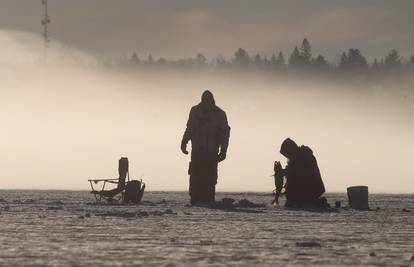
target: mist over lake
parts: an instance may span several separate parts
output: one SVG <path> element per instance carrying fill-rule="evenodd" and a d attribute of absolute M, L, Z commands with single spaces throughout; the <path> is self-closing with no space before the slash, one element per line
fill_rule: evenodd
<path fill-rule="evenodd" d="M 279 153 L 280 143 L 287 137 L 309 146 L 317 157 L 328 192 L 343 192 L 348 185 L 367 184 L 372 192 L 413 192 L 413 172 L 409 162 L 414 143 L 412 139 L 414 110 L 411 80 L 343 81 L 328 78 L 319 80 L 306 76 L 298 75 L 292 78 L 267 76 L 262 74 L 224 71 L 123 71 L 75 64 L 51 63 L 46 66 L 39 63 L 13 65 L 4 63 L 1 67 L 2 90 L 0 121 L 4 130 L 0 140 L 2 149 L 0 174 L 3 188 L 87 189 L 86 179 L 117 176 L 117 160 L 122 156 L 128 156 L 131 162 L 131 175 L 137 178 L 145 176 L 150 190 L 186 190 L 188 185 L 187 166 L 189 159 L 180 153 L 179 146 L 190 108 L 198 103 L 202 92 L 208 88 L 214 93 L 218 105 L 226 111 L 232 129 L 227 160 L 220 165 L 218 191 L 272 191 L 273 183 L 271 177 L 273 160 L 285 160 Z"/>

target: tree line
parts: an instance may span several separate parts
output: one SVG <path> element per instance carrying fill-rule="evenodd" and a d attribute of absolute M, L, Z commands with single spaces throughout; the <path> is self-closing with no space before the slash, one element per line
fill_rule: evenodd
<path fill-rule="evenodd" d="M 376 59 L 370 64 L 359 49 L 351 48 L 347 51 L 342 53 L 338 62 L 333 63 L 328 61 L 323 55 L 319 54 L 315 56 L 312 53 L 311 43 L 305 37 L 300 46 L 295 46 L 287 59 L 282 51 L 269 57 L 260 54 L 250 55 L 244 48 L 239 48 L 234 54 L 232 58 L 228 60 L 221 55 L 212 60 L 208 60 L 203 54 L 199 53 L 194 57 L 184 59 L 172 60 L 168 60 L 163 57 L 156 59 L 150 54 L 147 58 L 142 59 L 135 53 L 125 59 L 108 60 L 103 63 L 113 66 L 139 67 L 148 68 L 166 67 L 171 68 L 208 68 L 263 70 L 278 72 L 293 72 L 297 71 L 316 72 L 342 72 L 346 73 L 363 72 L 378 72 L 390 70 L 414 70 L 414 54 L 408 60 L 404 59 L 396 49 L 392 49 L 389 53 L 382 58 Z"/>

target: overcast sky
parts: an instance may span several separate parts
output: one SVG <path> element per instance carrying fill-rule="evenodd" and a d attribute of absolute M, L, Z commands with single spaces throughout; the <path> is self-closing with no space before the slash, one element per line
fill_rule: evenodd
<path fill-rule="evenodd" d="M 406 58 L 414 53 L 413 13 L 414 1 L 410 0 L 232 0 L 70 0 L 49 0 L 52 22 L 50 29 L 52 38 L 74 47 L 99 56 L 118 56 L 136 51 L 142 58 L 151 52 L 157 57 L 161 56 L 171 58 L 190 56 L 200 52 L 210 57 L 221 54 L 229 58 L 238 47 L 246 48 L 251 54 L 258 53 L 269 54 L 281 50 L 287 53 L 306 36 L 314 47 L 314 54 L 323 53 L 332 61 L 344 50 L 351 47 L 360 48 L 369 59 L 382 56 L 392 48 L 397 48 Z M 40 0 L 0 0 L 0 29 L 24 31 L 41 34 L 40 17 L 42 12 Z"/>

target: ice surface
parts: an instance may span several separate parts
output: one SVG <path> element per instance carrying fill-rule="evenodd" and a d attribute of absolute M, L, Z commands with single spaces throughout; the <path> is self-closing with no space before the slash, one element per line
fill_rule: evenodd
<path fill-rule="evenodd" d="M 192 207 L 188 205 L 188 195 L 184 192 L 147 192 L 141 205 L 137 206 L 115 205 L 98 205 L 88 192 L 54 191 L 0 191 L 0 266 L 210 266 L 294 266 L 320 265 L 333 266 L 356 265 L 364 266 L 369 265 L 383 266 L 414 265 L 414 212 L 405 212 L 414 208 L 414 195 L 370 195 L 371 211 L 357 211 L 349 209 L 339 209 L 334 212 L 302 211 L 271 206 L 272 195 L 260 193 L 219 193 L 217 199 L 227 198 L 235 200 L 234 207 L 222 207 L 218 205 Z M 327 195 L 331 205 L 337 200 L 347 203 L 345 194 Z"/>

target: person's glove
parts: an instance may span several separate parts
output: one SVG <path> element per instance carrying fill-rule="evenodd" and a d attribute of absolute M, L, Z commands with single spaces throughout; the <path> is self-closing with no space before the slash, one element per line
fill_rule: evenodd
<path fill-rule="evenodd" d="M 218 162 L 220 162 L 226 159 L 226 151 L 220 151 L 219 155 L 218 156 Z"/>
<path fill-rule="evenodd" d="M 188 154 L 187 147 L 187 143 L 183 142 L 181 144 L 181 151 L 185 154 L 187 155 Z"/>

